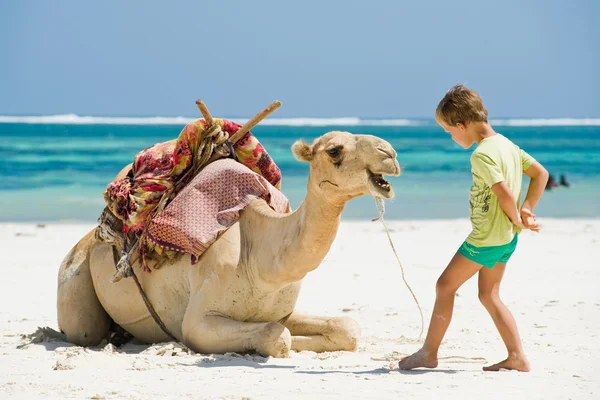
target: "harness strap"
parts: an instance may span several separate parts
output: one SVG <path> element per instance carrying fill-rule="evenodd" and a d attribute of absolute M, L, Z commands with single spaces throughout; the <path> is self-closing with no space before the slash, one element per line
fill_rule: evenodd
<path fill-rule="evenodd" d="M 174 341 L 177 342 L 179 341 L 175 338 L 164 324 L 159 316 L 153 307 L 150 301 L 146 295 L 137 277 L 133 268 L 131 268 L 131 273 L 136 285 L 149 312 L 154 320 L 165 334 Z M 115 268 L 117 268 L 117 264 L 119 261 L 119 253 L 116 247 L 113 244 L 112 249 L 113 257 L 115 265 Z"/>

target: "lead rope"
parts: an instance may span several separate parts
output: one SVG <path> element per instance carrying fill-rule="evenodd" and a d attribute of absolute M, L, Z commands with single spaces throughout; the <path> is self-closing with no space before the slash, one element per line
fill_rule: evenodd
<path fill-rule="evenodd" d="M 404 269 L 398 255 L 394 245 L 391 238 L 388 228 L 383 217 L 385 212 L 385 206 L 382 197 L 374 196 L 379 214 L 377 218 L 371 219 L 374 221 L 381 220 L 386 232 L 391 247 L 401 269 L 402 274 L 402 278 L 406 286 L 410 292 L 419 310 L 420 315 L 421 319 L 421 330 L 419 335 L 419 339 L 421 339 L 423 333 L 424 325 L 424 321 L 422 309 L 413 291 L 407 281 L 405 277 Z"/>

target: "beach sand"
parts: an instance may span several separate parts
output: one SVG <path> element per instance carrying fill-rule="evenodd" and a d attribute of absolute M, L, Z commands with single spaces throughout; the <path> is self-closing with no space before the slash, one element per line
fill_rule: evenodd
<path fill-rule="evenodd" d="M 56 286 L 58 266 L 68 251 L 94 224 L 0 224 L 0 245 L 2 249 L 0 289 L 0 398 L 126 398 L 325 399 L 470 398 L 501 399 L 583 399 L 600 397 L 600 377 L 595 368 L 600 358 L 600 220 L 541 219 L 542 233 L 523 232 L 516 252 L 508 265 L 500 294 L 515 316 L 533 370 L 529 374 L 509 371 L 483 373 L 482 366 L 505 359 L 505 348 L 488 314 L 477 300 L 477 279 L 469 281 L 458 291 L 454 317 L 441 348 L 439 368 L 432 370 L 397 371 L 397 361 L 420 348 L 421 320 L 417 306 L 403 282 L 401 272 L 380 222 L 342 222 L 337 238 L 321 266 L 306 277 L 296 310 L 317 314 L 350 316 L 360 323 L 362 331 L 358 352 L 294 353 L 287 359 L 264 358 L 257 355 L 210 355 L 173 353 L 170 344 L 146 345 L 133 341 L 116 350 L 111 345 L 86 349 L 55 340 L 26 345 L 22 335 L 32 333 L 40 326 L 56 327 Z M 387 221 L 407 278 L 423 309 L 426 330 L 434 301 L 436 280 L 470 229 L 468 220 Z"/>

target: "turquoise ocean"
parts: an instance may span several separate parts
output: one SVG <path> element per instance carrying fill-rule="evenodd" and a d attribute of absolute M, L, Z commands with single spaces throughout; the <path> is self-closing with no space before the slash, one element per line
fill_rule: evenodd
<path fill-rule="evenodd" d="M 104 207 L 102 190 L 123 166 L 131 162 L 137 152 L 155 143 L 176 138 L 185 124 L 195 118 L 116 118 L 64 115 L 41 117 L 0 117 L 0 222 L 95 221 Z M 282 191 L 289 198 L 293 208 L 298 207 L 305 194 L 309 166 L 295 160 L 289 148 L 297 138 L 309 141 L 331 130 L 344 130 L 354 133 L 372 134 L 388 140 L 396 150 L 403 172 L 401 176 L 388 179 L 395 188 L 396 198 L 386 204 L 386 219 L 435 219 L 468 217 L 468 194 L 471 182 L 469 156 L 474 147 L 468 150 L 461 149 L 433 120 L 363 120 L 356 118 L 310 119 L 302 118 L 276 119 L 270 117 L 252 131 L 283 171 Z M 508 137 L 542 163 L 557 179 L 564 174 L 571 185 L 546 191 L 536 211 L 539 217 L 578 218 L 600 217 L 600 119 L 522 120 L 509 119 L 490 122 L 496 131 Z M 378 215 L 372 197 L 363 197 L 348 203 L 342 218 L 367 220 Z M 227 118 L 243 123 L 245 118 Z M 525 178 L 524 191 L 529 181 Z"/>

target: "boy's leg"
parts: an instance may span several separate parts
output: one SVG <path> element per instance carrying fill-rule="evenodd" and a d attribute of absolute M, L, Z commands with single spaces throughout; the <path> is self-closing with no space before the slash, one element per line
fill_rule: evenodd
<path fill-rule="evenodd" d="M 399 369 L 411 369 L 420 367 L 435 368 L 438 362 L 437 357 L 438 349 L 451 321 L 455 295 L 459 287 L 483 267 L 479 264 L 470 260 L 458 253 L 456 253 L 438 280 L 436 286 L 436 299 L 427 335 L 423 347 L 418 351 L 412 355 L 401 360 L 399 364 Z"/>
<path fill-rule="evenodd" d="M 497 371 L 502 368 L 507 369 L 513 369 L 525 372 L 530 370 L 529 363 L 525 356 L 515 320 L 509 310 L 499 297 L 499 288 L 506 267 L 506 263 L 497 263 L 493 269 L 482 268 L 479 273 L 479 296 L 480 300 L 492 318 L 506 346 L 508 353 L 508 358 L 502 362 L 483 368 L 486 371 Z"/>

